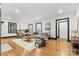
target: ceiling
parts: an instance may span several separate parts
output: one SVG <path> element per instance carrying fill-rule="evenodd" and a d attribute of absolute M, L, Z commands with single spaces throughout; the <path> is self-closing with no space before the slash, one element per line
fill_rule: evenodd
<path fill-rule="evenodd" d="M 12 20 L 17 21 L 23 21 L 24 19 L 25 22 L 34 20 L 38 19 L 42 19 L 40 18 L 44 19 L 48 18 L 52 18 L 62 15 L 67 15 L 65 14 L 69 15 L 67 14 L 72 14 L 76 13 L 77 7 L 78 9 L 79 4 L 75 3 L 3 3 L 1 4 L 2 8 L 1 6 L 2 19 Z M 63 10 L 63 13 L 59 14 L 58 12 L 60 9 Z M 19 13 L 16 13 L 16 10 L 19 10 Z M 12 19 L 7 19 L 10 18 Z"/>

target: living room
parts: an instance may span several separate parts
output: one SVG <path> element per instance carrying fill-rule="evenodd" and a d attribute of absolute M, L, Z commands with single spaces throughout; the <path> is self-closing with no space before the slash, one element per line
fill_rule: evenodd
<path fill-rule="evenodd" d="M 65 55 L 79 55 L 79 53 L 76 53 L 72 52 L 73 49 L 71 45 L 72 43 L 72 38 L 73 40 L 74 36 L 77 36 L 79 40 L 79 25 L 78 27 L 79 23 L 78 19 L 79 17 L 79 4 L 75 3 L 54 3 L 56 4 L 52 3 L 1 3 L 1 26 L 0 24 L 1 28 L 1 42 L 2 48 L 1 52 L 2 54 L 0 55 L 16 55 L 14 56 L 18 55 L 22 56 L 26 55 L 25 56 L 29 55 L 32 56 L 40 55 L 43 56 L 41 55 L 47 56 L 45 55 L 49 56 L 53 56 L 60 55 L 58 56 Z M 77 50 L 76 52 L 79 52 L 79 48 Z M 42 44 L 41 46 L 40 42 L 41 40 Z M 45 40 L 46 42 L 43 41 Z M 79 46 L 79 41 L 78 44 Z M 51 53 L 48 52 L 53 52 Z M 16 52 L 17 51 L 19 52 Z"/>

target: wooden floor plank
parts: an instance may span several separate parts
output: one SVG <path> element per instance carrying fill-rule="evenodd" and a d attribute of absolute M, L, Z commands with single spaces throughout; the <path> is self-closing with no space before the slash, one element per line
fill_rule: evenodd
<path fill-rule="evenodd" d="M 40 48 L 36 48 L 29 52 L 15 43 L 12 41 L 12 38 L 4 38 L 6 39 L 1 39 L 1 44 L 4 44 L 9 43 L 12 47 L 13 49 L 9 51 L 1 53 L 2 56 L 71 56 L 78 55 L 72 52 L 72 48 L 71 43 L 65 40 L 55 40 L 51 39 L 53 40 L 48 40 L 48 44 L 47 42 L 46 47 Z"/>

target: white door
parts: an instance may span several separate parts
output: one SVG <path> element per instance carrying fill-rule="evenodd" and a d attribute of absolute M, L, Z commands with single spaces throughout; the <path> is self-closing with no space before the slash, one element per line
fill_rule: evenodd
<path fill-rule="evenodd" d="M 68 27 L 66 26 L 68 26 L 67 22 L 60 22 L 59 25 L 59 38 L 67 39 L 68 37 L 67 38 L 68 32 Z"/>

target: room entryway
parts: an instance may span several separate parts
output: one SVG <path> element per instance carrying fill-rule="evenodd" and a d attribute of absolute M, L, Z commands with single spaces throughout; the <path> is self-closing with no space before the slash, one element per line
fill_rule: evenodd
<path fill-rule="evenodd" d="M 61 19 L 57 19 L 56 22 L 56 38 L 59 38 L 60 40 L 60 38 L 65 40 L 69 40 L 69 18 L 65 18 Z"/>

